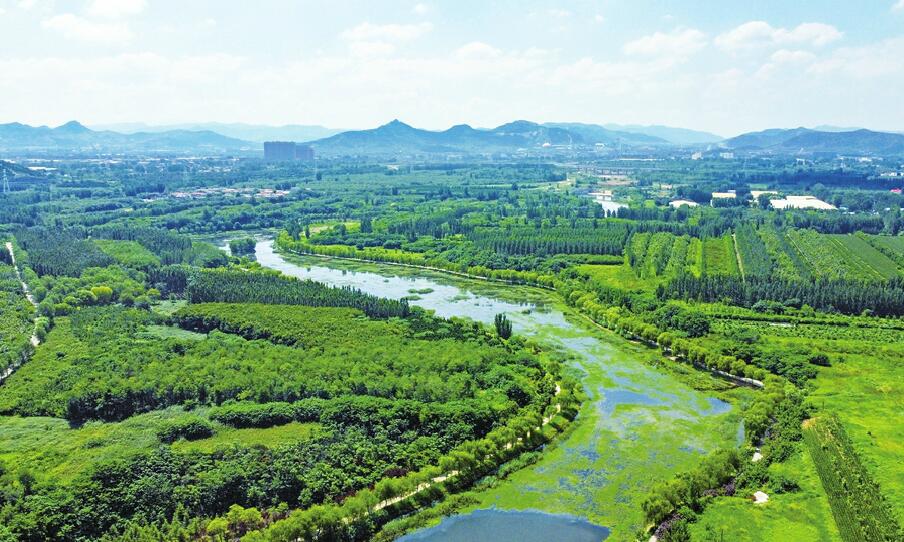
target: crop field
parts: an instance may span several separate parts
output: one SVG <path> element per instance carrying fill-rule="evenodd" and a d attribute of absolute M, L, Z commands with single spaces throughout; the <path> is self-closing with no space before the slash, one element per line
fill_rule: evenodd
<path fill-rule="evenodd" d="M 703 269 L 705 274 L 713 275 L 740 276 L 740 271 L 738 267 L 738 263 L 733 240 L 731 236 L 727 235 L 719 238 L 705 238 L 703 241 Z"/>
<path fill-rule="evenodd" d="M 809 419 L 804 425 L 804 438 L 828 497 L 839 531 L 846 542 L 872 541 L 883 542 L 893 542 L 899 539 L 901 531 L 888 504 L 883 498 L 879 488 L 862 465 L 841 424 L 834 417 Z"/>
<path fill-rule="evenodd" d="M 840 243 L 858 260 L 863 262 L 872 269 L 883 279 L 893 278 L 899 275 L 899 268 L 894 261 L 871 245 L 861 237 L 856 235 L 833 235 L 828 236 L 835 241 Z"/>
<path fill-rule="evenodd" d="M 764 244 L 773 266 L 772 273 L 776 278 L 787 280 L 797 280 L 809 276 L 808 268 L 800 258 L 797 252 L 790 247 L 785 237 L 772 226 L 763 226 L 756 231 Z"/>
<path fill-rule="evenodd" d="M 744 277 L 764 277 L 769 276 L 772 270 L 772 262 L 766 245 L 753 227 L 749 225 L 744 225 L 737 228 L 735 232 L 735 243 L 740 257 L 743 274 Z"/>
<path fill-rule="evenodd" d="M 672 251 L 677 239 L 674 235 L 664 232 L 656 233 L 640 233 L 633 235 L 626 249 L 628 262 L 640 278 L 652 278 L 664 275 L 670 264 L 673 269 L 683 267 L 683 262 L 686 257 L 686 241 L 682 250 L 680 242 L 676 251 Z M 673 264 L 672 258 L 677 259 Z"/>
<path fill-rule="evenodd" d="M 895 263 L 858 237 L 843 235 L 823 235 L 811 230 L 789 230 L 786 236 L 790 245 L 798 252 L 802 261 L 806 263 L 811 274 L 815 276 L 833 279 L 842 278 L 865 280 L 882 280 L 897 275 Z"/>
<path fill-rule="evenodd" d="M 904 236 L 871 235 L 861 234 L 857 235 L 868 242 L 873 246 L 896 263 L 902 269 L 904 269 Z"/>

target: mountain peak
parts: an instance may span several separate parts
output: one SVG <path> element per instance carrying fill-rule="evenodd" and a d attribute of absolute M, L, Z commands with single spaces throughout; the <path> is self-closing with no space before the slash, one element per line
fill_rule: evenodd
<path fill-rule="evenodd" d="M 59 132 L 75 134 L 81 133 L 85 133 L 90 131 L 89 129 L 77 121 L 72 120 L 54 129 Z"/>
<path fill-rule="evenodd" d="M 400 128 L 411 129 L 411 126 L 397 119 L 393 119 L 393 120 L 386 124 L 379 128 Z"/>

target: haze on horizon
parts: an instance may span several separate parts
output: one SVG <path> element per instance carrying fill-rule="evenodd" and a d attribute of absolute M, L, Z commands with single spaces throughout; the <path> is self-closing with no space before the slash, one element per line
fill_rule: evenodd
<path fill-rule="evenodd" d="M 900 89 L 904 87 L 904 0 L 876 0 L 859 4 L 818 1 L 795 6 L 781 1 L 704 3 L 687 0 L 668 4 L 646 0 L 625 4 L 608 1 L 543 2 L 399 1 L 375 3 L 273 0 L 254 6 L 244 2 L 145 0 L 0 0 L 0 122 L 58 125 L 74 118 L 88 125 L 134 122 L 165 124 L 213 121 L 265 124 L 318 124 L 331 127 L 372 127 L 396 118 L 418 127 L 441 129 L 460 123 L 491 127 L 516 119 L 564 122 L 662 124 L 705 130 L 727 136 L 772 127 L 833 125 L 904 131 L 904 108 L 900 104 Z"/>

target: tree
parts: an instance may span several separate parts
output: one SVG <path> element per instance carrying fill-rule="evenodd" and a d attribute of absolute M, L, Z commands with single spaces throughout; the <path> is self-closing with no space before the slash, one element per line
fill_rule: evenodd
<path fill-rule="evenodd" d="M 503 312 L 495 315 L 494 322 L 495 328 L 498 336 L 505 340 L 509 339 L 512 335 L 512 326 L 511 322 Z"/>

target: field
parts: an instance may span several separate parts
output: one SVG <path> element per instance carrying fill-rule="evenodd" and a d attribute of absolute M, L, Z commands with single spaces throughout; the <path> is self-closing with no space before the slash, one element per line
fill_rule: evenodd
<path fill-rule="evenodd" d="M 864 241 L 860 237 L 845 235 L 821 235 L 811 230 L 790 230 L 787 234 L 788 242 L 797 252 L 808 267 L 810 273 L 817 277 L 834 278 L 848 278 L 864 280 L 881 280 L 897 276 L 897 268 L 894 262 Z"/>
<path fill-rule="evenodd" d="M 813 459 L 827 495 L 840 533 L 845 541 L 852 542 L 863 540 L 895 542 L 903 532 L 895 523 L 894 514 L 890 509 L 878 487 L 864 469 L 841 424 L 833 417 L 809 419 L 804 426 L 804 440 Z"/>
<path fill-rule="evenodd" d="M 130 417 L 121 423 L 90 422 L 74 429 L 63 419 L 44 417 L 0 417 L 0 462 L 17 467 L 33 474 L 39 483 L 68 484 L 90 472 L 97 464 L 117 459 L 124 459 L 153 450 L 161 445 L 156 433 L 169 422 L 185 416 L 185 411 L 178 407 Z M 281 427 L 236 429 L 216 423 L 216 433 L 213 437 L 191 441 L 181 440 L 173 443 L 172 448 L 181 452 L 197 451 L 208 454 L 218 449 L 235 445 L 276 447 L 310 439 L 316 432 L 318 425 L 293 423 Z M 203 416 L 206 410 L 200 409 L 192 413 Z"/>
<path fill-rule="evenodd" d="M 800 490 L 789 493 L 770 493 L 768 503 L 756 505 L 748 495 L 720 498 L 710 505 L 696 523 L 691 524 L 690 532 L 693 540 L 703 542 L 721 542 L 725 540 L 771 541 L 786 540 L 804 540 L 816 542 L 842 542 L 841 538 L 835 525 L 831 510 L 811 458 L 806 450 L 801 449 L 792 459 L 783 464 L 771 465 L 770 470 L 792 478 L 799 484 Z"/>
<path fill-rule="evenodd" d="M 731 236 L 724 236 L 720 238 L 707 238 L 703 240 L 703 270 L 706 275 L 715 275 L 740 276 L 740 271 L 733 241 Z"/>
<path fill-rule="evenodd" d="M 895 420 L 904 405 L 904 362 L 904 331 L 879 327 L 814 324 L 785 325 L 780 323 L 725 320 L 715 324 L 714 329 L 721 333 L 744 330 L 756 333 L 759 344 L 785 352 L 821 353 L 827 356 L 830 366 L 818 368 L 818 375 L 813 381 L 809 401 L 817 411 L 837 415 L 871 475 L 879 484 L 899 519 L 904 517 L 904 441 L 904 429 Z"/>
<path fill-rule="evenodd" d="M 147 249 L 136 241 L 103 240 L 99 239 L 94 241 L 104 253 L 111 257 L 118 262 L 125 266 L 140 269 L 145 269 L 160 265 L 160 259 Z"/>

